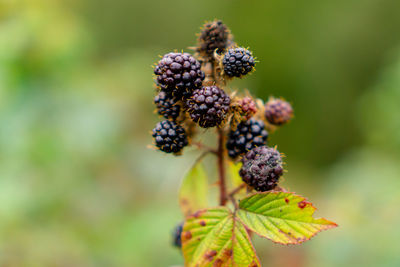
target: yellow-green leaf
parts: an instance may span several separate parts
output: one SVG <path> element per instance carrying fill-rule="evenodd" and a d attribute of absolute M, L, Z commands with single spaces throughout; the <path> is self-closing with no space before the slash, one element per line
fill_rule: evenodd
<path fill-rule="evenodd" d="M 190 267 L 217 266 L 240 266 L 244 267 L 249 266 L 253 267 L 260 266 L 259 260 L 256 255 L 247 232 L 242 223 L 225 207 L 200 210 L 188 218 L 184 225 L 181 237 L 182 239 L 182 249 L 185 262 L 185 266 Z"/>
<path fill-rule="evenodd" d="M 180 189 L 179 196 L 179 203 L 182 211 L 185 217 L 190 215 L 197 210 L 202 209 L 207 207 L 207 203 L 208 185 L 207 176 L 203 166 L 201 163 L 197 163 L 185 176 Z"/>
<path fill-rule="evenodd" d="M 234 163 L 230 161 L 228 163 L 228 170 L 229 176 L 231 180 L 233 187 L 237 187 L 241 185 L 243 182 L 242 178 L 240 177 L 239 172 L 240 169 L 242 164 L 241 162 L 237 163 Z"/>
<path fill-rule="evenodd" d="M 281 244 L 298 244 L 308 240 L 319 232 L 337 226 L 337 224 L 322 218 L 315 219 L 312 216 L 316 209 L 313 205 L 304 198 L 293 193 L 279 192 L 269 192 L 265 193 L 256 193 L 242 200 L 239 205 L 238 218 L 245 224 L 247 228 L 259 235 Z"/>
<path fill-rule="evenodd" d="M 244 183 L 242 179 L 239 174 L 239 171 L 242 165 L 242 162 L 234 163 L 230 161 L 229 160 L 228 167 L 228 173 L 230 180 L 231 187 L 229 187 L 233 190 L 237 188 L 243 184 Z M 241 189 L 235 194 L 238 199 L 239 197 L 239 199 L 243 197 L 247 194 L 246 191 L 246 187 L 244 187 Z"/>

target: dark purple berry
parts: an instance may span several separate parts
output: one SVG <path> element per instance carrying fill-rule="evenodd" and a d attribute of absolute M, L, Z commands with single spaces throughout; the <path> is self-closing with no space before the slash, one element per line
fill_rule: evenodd
<path fill-rule="evenodd" d="M 275 188 L 278 182 L 279 178 L 283 173 L 282 161 L 280 153 L 276 149 L 264 146 L 253 148 L 253 149 L 246 153 L 242 160 L 243 164 L 239 172 L 240 175 L 245 183 L 252 187 L 257 191 L 263 192 L 271 190 Z"/>
<path fill-rule="evenodd" d="M 237 126 L 236 130 L 230 132 L 228 138 L 226 146 L 228 150 L 228 155 L 234 159 L 239 156 L 254 148 L 259 146 L 263 146 L 267 144 L 268 133 L 265 129 L 265 125 L 263 121 L 252 118 L 248 120 L 243 122 L 242 122 Z"/>
<path fill-rule="evenodd" d="M 178 117 L 180 113 L 181 107 L 176 98 L 171 95 L 173 94 L 168 94 L 164 91 L 160 91 L 154 98 L 154 102 L 157 108 L 158 113 L 168 119 L 170 119 L 174 120 Z"/>
<path fill-rule="evenodd" d="M 225 74 L 230 77 L 240 77 L 252 71 L 255 65 L 255 61 L 250 51 L 244 48 L 239 47 L 237 48 L 232 48 L 227 51 L 224 56 L 222 60 L 223 69 Z"/>
<path fill-rule="evenodd" d="M 152 135 L 155 141 L 155 145 L 162 151 L 168 153 L 177 153 L 181 151 L 184 147 L 188 145 L 187 137 L 184 128 L 172 121 L 168 120 L 165 120 L 158 123 L 154 129 Z"/>
<path fill-rule="evenodd" d="M 205 73 L 201 71 L 201 63 L 188 53 L 176 53 L 172 52 L 167 54 L 159 61 L 154 70 L 154 72 L 157 78 L 156 81 L 162 90 L 178 98 L 184 97 L 191 94 L 194 89 L 200 88 L 205 77 Z"/>
<path fill-rule="evenodd" d="M 182 245 L 181 238 L 182 233 L 183 229 L 183 223 L 179 223 L 174 230 L 173 235 L 173 245 L 179 248 L 181 248 Z"/>
<path fill-rule="evenodd" d="M 230 103 L 230 98 L 223 90 L 216 86 L 207 86 L 201 88 L 194 91 L 191 97 L 187 99 L 186 104 L 189 113 L 192 120 L 200 125 L 201 127 L 206 128 L 217 126 L 221 124 L 225 119 L 227 112 L 228 114 Z"/>

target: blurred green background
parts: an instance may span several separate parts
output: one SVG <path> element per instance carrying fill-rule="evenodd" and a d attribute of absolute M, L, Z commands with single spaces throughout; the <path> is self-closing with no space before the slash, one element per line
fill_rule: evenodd
<path fill-rule="evenodd" d="M 287 174 L 282 185 L 307 197 L 319 208 L 316 214 L 337 222 L 341 227 L 323 233 L 301 246 L 282 246 L 256 238 L 256 247 L 264 266 L 400 266 L 400 62 L 400 0 L 382 0 L 291 1 L 283 0 L 253 1 L 224 0 L 215 1 L 152 1 L 94 0 L 76 1 L 38 0 L 24 1 L 2 0 L 0 7 L 0 266 L 165 266 L 182 265 L 181 253 L 170 246 L 172 228 L 182 219 L 177 202 L 177 190 L 182 177 L 197 155 L 192 149 L 187 150 L 184 157 L 177 158 L 148 149 L 152 141 L 149 132 L 159 119 L 153 112 L 153 85 L 151 65 L 158 60 L 158 56 L 175 49 L 184 49 L 195 44 L 195 34 L 204 21 L 219 18 L 229 26 L 239 44 L 250 47 L 259 60 L 256 73 L 231 85 L 235 88 L 247 88 L 256 96 L 266 99 L 271 95 L 282 96 L 294 104 L 296 118 L 272 136 L 271 142 L 287 155 Z"/>

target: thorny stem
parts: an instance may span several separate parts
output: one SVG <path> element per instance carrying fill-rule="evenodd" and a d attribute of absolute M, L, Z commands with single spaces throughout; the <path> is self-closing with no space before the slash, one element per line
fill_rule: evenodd
<path fill-rule="evenodd" d="M 218 128 L 218 142 L 217 159 L 217 163 L 218 169 L 219 179 L 220 199 L 220 205 L 223 206 L 226 204 L 227 197 L 225 177 L 225 151 L 224 142 L 225 138 L 224 133 L 222 129 Z"/>

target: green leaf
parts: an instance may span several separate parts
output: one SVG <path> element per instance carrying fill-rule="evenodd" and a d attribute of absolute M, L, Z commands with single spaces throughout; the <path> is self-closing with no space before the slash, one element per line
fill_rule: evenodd
<path fill-rule="evenodd" d="M 208 185 L 207 176 L 203 166 L 201 163 L 197 163 L 185 176 L 180 189 L 179 196 L 179 203 L 182 211 L 185 216 L 186 217 L 190 215 L 196 211 L 207 207 L 207 203 Z"/>
<path fill-rule="evenodd" d="M 337 226 L 337 224 L 322 218 L 314 219 L 312 216 L 316 209 L 311 203 L 307 202 L 305 198 L 292 193 L 280 192 L 268 192 L 266 193 L 256 193 L 242 200 L 239 205 L 238 217 L 245 224 L 247 228 L 259 235 L 281 244 L 298 244 L 308 240 L 319 232 Z"/>
<path fill-rule="evenodd" d="M 221 207 L 202 210 L 197 212 L 188 218 L 184 225 L 182 235 L 182 249 L 185 261 L 187 267 L 220 266 L 250 266 L 252 267 L 261 266 L 250 240 L 247 231 L 241 222 L 225 207 Z"/>

